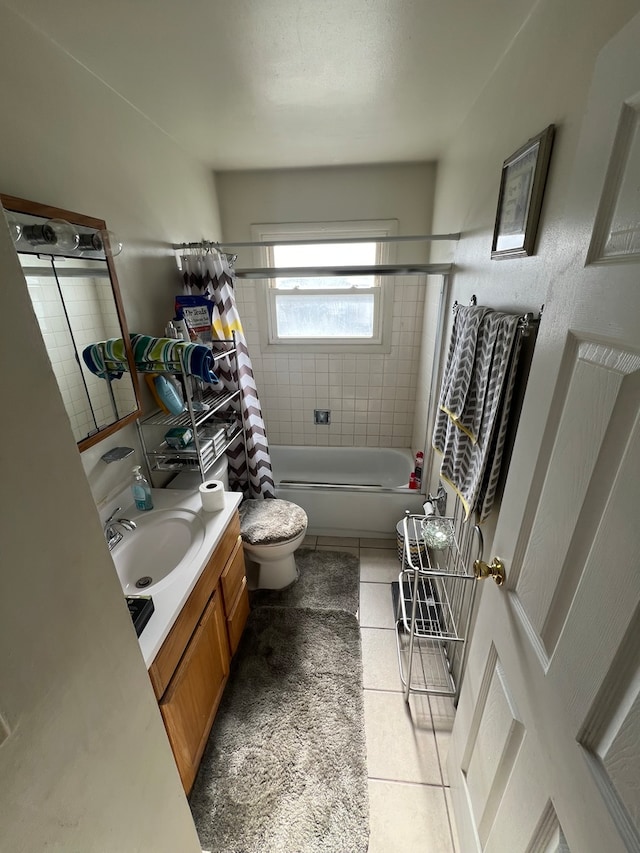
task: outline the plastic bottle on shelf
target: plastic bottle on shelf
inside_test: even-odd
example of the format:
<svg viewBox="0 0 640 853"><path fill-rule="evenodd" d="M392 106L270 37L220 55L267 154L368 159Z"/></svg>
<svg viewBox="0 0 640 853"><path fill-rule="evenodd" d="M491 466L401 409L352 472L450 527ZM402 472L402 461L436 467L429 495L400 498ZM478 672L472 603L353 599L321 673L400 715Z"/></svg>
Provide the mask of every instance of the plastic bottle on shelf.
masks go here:
<svg viewBox="0 0 640 853"><path fill-rule="evenodd" d="M153 503L150 485L141 472L141 466L135 466L133 469L134 476L132 486L132 492L137 510L149 510L153 509Z"/></svg>
<svg viewBox="0 0 640 853"><path fill-rule="evenodd" d="M424 459L424 455L422 451L417 451L415 458L415 464L414 473L419 487L420 487L422 479Z"/></svg>
<svg viewBox="0 0 640 853"><path fill-rule="evenodd" d="M410 490L416 490L420 487L419 486L415 473L411 473L409 479L409 486L408 486Z"/></svg>

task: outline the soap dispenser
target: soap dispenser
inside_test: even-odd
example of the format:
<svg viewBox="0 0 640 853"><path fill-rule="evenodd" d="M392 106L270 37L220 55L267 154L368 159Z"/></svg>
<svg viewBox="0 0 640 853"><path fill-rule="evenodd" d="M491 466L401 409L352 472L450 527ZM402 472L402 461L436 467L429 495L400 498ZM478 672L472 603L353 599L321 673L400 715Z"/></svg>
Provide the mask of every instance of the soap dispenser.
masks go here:
<svg viewBox="0 0 640 853"><path fill-rule="evenodd" d="M141 472L141 466L135 466L133 469L134 476L132 486L132 492L137 510L149 510L153 509L153 503L150 485Z"/></svg>

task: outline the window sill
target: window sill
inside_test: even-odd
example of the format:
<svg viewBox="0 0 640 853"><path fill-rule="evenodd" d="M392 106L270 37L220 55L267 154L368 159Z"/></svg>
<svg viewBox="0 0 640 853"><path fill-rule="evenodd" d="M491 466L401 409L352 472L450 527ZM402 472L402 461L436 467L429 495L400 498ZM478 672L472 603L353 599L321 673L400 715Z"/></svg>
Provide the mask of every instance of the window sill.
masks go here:
<svg viewBox="0 0 640 853"><path fill-rule="evenodd" d="M307 353L330 354L389 354L391 350L391 343L354 343L333 342L321 343L313 342L305 343L297 342L287 343L281 342L273 343L260 339L261 354L303 354Z"/></svg>

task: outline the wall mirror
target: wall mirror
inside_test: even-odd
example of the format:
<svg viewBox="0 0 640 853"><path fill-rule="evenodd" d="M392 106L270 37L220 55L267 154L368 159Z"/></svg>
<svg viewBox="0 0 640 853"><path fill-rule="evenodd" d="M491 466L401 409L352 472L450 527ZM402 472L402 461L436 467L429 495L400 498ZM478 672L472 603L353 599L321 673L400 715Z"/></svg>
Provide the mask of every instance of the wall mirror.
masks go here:
<svg viewBox="0 0 640 853"><path fill-rule="evenodd" d="M87 449L139 417L141 412L135 370L119 288L112 258L122 248L116 236L107 230L104 221L68 211L0 194L0 199L23 270L30 295L79 450ZM126 344L129 369L120 379L109 382L92 374L82 359L83 348L96 342L123 337Z"/></svg>

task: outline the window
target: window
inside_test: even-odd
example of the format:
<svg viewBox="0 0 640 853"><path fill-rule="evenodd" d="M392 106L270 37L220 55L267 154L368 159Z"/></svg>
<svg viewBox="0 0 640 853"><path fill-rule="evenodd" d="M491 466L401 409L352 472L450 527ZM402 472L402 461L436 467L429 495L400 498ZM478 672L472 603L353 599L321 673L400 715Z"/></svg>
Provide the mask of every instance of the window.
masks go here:
<svg viewBox="0 0 640 853"><path fill-rule="evenodd" d="M339 267L365 267L388 262L390 244L376 242L376 237L386 236L395 232L395 222L347 222L343 223L312 223L254 226L254 238L260 241L278 241L278 245L262 248L261 266L300 270L304 268L331 267L330 274L311 277L304 275L269 279L261 287L269 332L262 338L265 348L300 348L317 351L384 351L388 349L392 284L390 279L372 274L340 275ZM342 241L351 237L372 238L366 242L304 243L305 236L308 240L338 238Z"/></svg>

